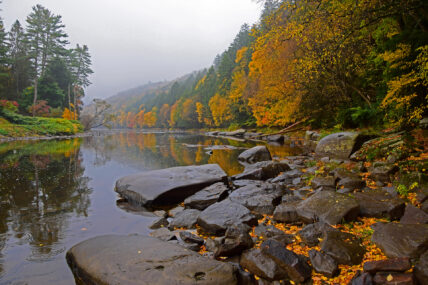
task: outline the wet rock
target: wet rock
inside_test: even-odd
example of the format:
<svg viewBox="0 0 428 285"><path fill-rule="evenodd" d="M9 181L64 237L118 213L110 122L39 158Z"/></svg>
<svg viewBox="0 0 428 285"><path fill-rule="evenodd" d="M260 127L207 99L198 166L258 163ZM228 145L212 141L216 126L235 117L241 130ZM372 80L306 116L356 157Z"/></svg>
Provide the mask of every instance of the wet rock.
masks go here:
<svg viewBox="0 0 428 285"><path fill-rule="evenodd" d="M377 181L380 181L386 183L391 181L391 175L398 171L398 167L397 166L393 164L383 163L378 163L374 165L374 167L369 168L371 178Z"/></svg>
<svg viewBox="0 0 428 285"><path fill-rule="evenodd" d="M199 215L201 212L197 210L191 209L187 209L179 213L174 217L169 226L169 229L181 228L185 228L189 229L194 228L197 222Z"/></svg>
<svg viewBox="0 0 428 285"><path fill-rule="evenodd" d="M267 225L259 225L255 228L254 232L256 236L260 237L264 240L271 239L273 239L280 242L285 245L293 243L295 240L295 236L290 234L287 234L282 231L271 225L265 226Z"/></svg>
<svg viewBox="0 0 428 285"><path fill-rule="evenodd" d="M179 235L182 241L183 241L186 243L195 243L199 245L205 244L204 243L204 239L198 236L187 231L180 231Z"/></svg>
<svg viewBox="0 0 428 285"><path fill-rule="evenodd" d="M286 279L287 275L286 271L277 265L274 260L262 252L258 249L251 249L243 252L242 257L241 255L240 265L251 273L269 281L279 280Z"/></svg>
<svg viewBox="0 0 428 285"><path fill-rule="evenodd" d="M175 233L171 231L166 228L160 228L150 233L150 236L164 241L168 241L176 239L176 237Z"/></svg>
<svg viewBox="0 0 428 285"><path fill-rule="evenodd" d="M209 206L227 197L227 193L228 189L226 185L222 182L219 182L205 188L193 195L189 197L184 200L184 204L187 208L191 208L199 210L203 210Z"/></svg>
<svg viewBox="0 0 428 285"><path fill-rule="evenodd" d="M360 244L360 240L355 236L351 234L343 232L337 231L326 231L324 237L321 243L321 250L326 253L333 257L339 264L354 265L360 264L364 258L365 250Z"/></svg>
<svg viewBox="0 0 428 285"><path fill-rule="evenodd" d="M299 170L298 169L294 169L285 172L278 176L273 179L272 182L273 183L283 182L290 181L293 179L300 177L300 176L304 174Z"/></svg>
<svg viewBox="0 0 428 285"><path fill-rule="evenodd" d="M252 164L245 167L245 169L243 173L233 176L233 179L237 180L241 179L258 180L265 180L276 177L282 172L290 170L290 168L288 164L282 162L270 161L264 161Z"/></svg>
<svg viewBox="0 0 428 285"><path fill-rule="evenodd" d="M279 185L268 183L261 184L251 184L240 188L234 191L230 194L229 199L234 202L238 203L246 207L252 211L258 214L264 214L271 215L278 204L279 204L283 194L284 194L284 190Z"/></svg>
<svg viewBox="0 0 428 285"><path fill-rule="evenodd" d="M418 203L422 203L428 200L428 189L424 188L421 188L416 191L416 198Z"/></svg>
<svg viewBox="0 0 428 285"><path fill-rule="evenodd" d="M292 192L294 196L302 200L303 200L315 193L314 192L310 190L303 188L299 188L301 189L295 190Z"/></svg>
<svg viewBox="0 0 428 285"><path fill-rule="evenodd" d="M370 273L362 273L361 271L357 271L357 272L349 284L352 285L373 285L373 279Z"/></svg>
<svg viewBox="0 0 428 285"><path fill-rule="evenodd" d="M225 235L225 238L221 244L217 248L215 252L215 257L226 256L232 256L240 254L243 251L253 246L253 242L250 235L248 233L249 227L241 224L242 225L234 225L228 228Z"/></svg>
<svg viewBox="0 0 428 285"><path fill-rule="evenodd" d="M377 272L373 279L375 285L376 284L381 284L402 285L414 285L415 281L412 273L407 273L387 272Z"/></svg>
<svg viewBox="0 0 428 285"><path fill-rule="evenodd" d="M238 129L238 130L227 132L222 132L218 134L224 136L239 137L243 137L246 132L246 130L242 129Z"/></svg>
<svg viewBox="0 0 428 285"><path fill-rule="evenodd" d="M250 185L259 186L259 187L263 186L265 182L263 181L255 180L251 180L244 179L240 180L233 180L232 183L233 187L237 189L243 187Z"/></svg>
<svg viewBox="0 0 428 285"><path fill-rule="evenodd" d="M267 255L275 261L280 267L286 271L290 279L297 283L303 283L311 277L311 273L312 269L302 258L293 252L285 248L280 242L271 239L262 243L261 247L261 251Z"/></svg>
<svg viewBox="0 0 428 285"><path fill-rule="evenodd" d="M338 181L337 184L338 188L345 187L343 188L357 189L361 189L366 186L366 183L362 180L360 176L351 172L343 170L344 169L340 169L336 171L334 176L337 181Z"/></svg>
<svg viewBox="0 0 428 285"><path fill-rule="evenodd" d="M391 196L390 194L382 190L374 190L370 189L366 190L368 191L355 193L354 196L357 200L360 207L360 214L367 217L388 218L392 220L400 219L404 212L405 202L400 198Z"/></svg>
<svg viewBox="0 0 428 285"><path fill-rule="evenodd" d="M225 181L227 174L216 164L207 164L209 165L176 167L172 168L150 171L145 172L124 177L117 181L115 191L125 198L129 201L142 206L173 205L179 203L188 197L208 186L218 182Z"/></svg>
<svg viewBox="0 0 428 285"><path fill-rule="evenodd" d="M382 250L388 258L403 257L415 258L419 257L422 253L428 249L428 225L422 224L412 224L390 223L377 223L372 226L374 230L372 237L372 242Z"/></svg>
<svg viewBox="0 0 428 285"><path fill-rule="evenodd" d="M421 210L422 210L426 213L428 213L428 200L424 202L423 202L421 206Z"/></svg>
<svg viewBox="0 0 428 285"><path fill-rule="evenodd" d="M414 273L416 278L420 285L421 284L428 284L428 251L427 251L423 254L422 254L419 260L416 264L414 268Z"/></svg>
<svg viewBox="0 0 428 285"><path fill-rule="evenodd" d="M228 199L217 203L210 206L200 213L198 220L198 223L203 231L209 234L220 235L225 232L227 228L233 225L239 224L256 225L257 221L256 217L245 207L240 204L233 202Z"/></svg>
<svg viewBox="0 0 428 285"><path fill-rule="evenodd" d="M337 192L337 193L344 194L349 194L354 192L354 190L349 188L340 188L342 189L338 189Z"/></svg>
<svg viewBox="0 0 428 285"><path fill-rule="evenodd" d="M141 284L142 280L148 284L225 284L237 284L234 269L230 264L203 257L197 253L186 249L180 246L149 237L135 235L127 236L109 235L92 238L77 244L68 251L66 257L69 265L77 279L86 284Z"/></svg>
<svg viewBox="0 0 428 285"><path fill-rule="evenodd" d="M323 191L316 193L300 203L297 207L297 213L299 217L303 222L310 223L317 221L322 221L332 225L340 223L343 221L352 221L359 215L359 206L356 200L350 196L329 191Z"/></svg>
<svg viewBox="0 0 428 285"><path fill-rule="evenodd" d="M312 249L312 250L309 251L309 256L311 263L314 268L316 272L320 273L330 278L336 276L339 272L339 270L337 262L330 256L321 252Z"/></svg>
<svg viewBox="0 0 428 285"><path fill-rule="evenodd" d="M327 224L323 222L318 222L316 223L307 225L304 227L297 233L305 244L311 247L318 245L322 236L328 231L336 231L336 229Z"/></svg>
<svg viewBox="0 0 428 285"><path fill-rule="evenodd" d="M163 218L158 218L153 221L149 227L149 228L154 230L157 229L164 227L167 227L169 224L168 220L166 218L162 217Z"/></svg>
<svg viewBox="0 0 428 285"><path fill-rule="evenodd" d="M283 203L276 207L276 208L273 214L273 219L276 221L288 223L294 223L299 221L299 217L297 213L297 209L298 205L302 202L298 201L294 201L296 202L289 202Z"/></svg>
<svg viewBox="0 0 428 285"><path fill-rule="evenodd" d="M315 189L322 186L336 188L335 181L335 179L334 178L330 176L331 177L317 177L313 178L311 182L311 186Z"/></svg>
<svg viewBox="0 0 428 285"><path fill-rule="evenodd" d="M282 198L281 202L284 203L294 202L298 202L302 201L302 199L296 196L292 195L284 195Z"/></svg>
<svg viewBox="0 0 428 285"><path fill-rule="evenodd" d="M238 156L238 160L243 161L249 163L254 163L264 161L268 161L272 160L271 154L270 153L266 146L257 146L243 152Z"/></svg>
<svg viewBox="0 0 428 285"><path fill-rule="evenodd" d="M181 243L179 242L178 244L192 251L199 252L201 248L201 245L196 243Z"/></svg>
<svg viewBox="0 0 428 285"><path fill-rule="evenodd" d="M423 211L420 209L410 204L408 204L405 209L405 210L404 214L400 220L400 223L407 224L428 224L428 214Z"/></svg>
<svg viewBox="0 0 428 285"><path fill-rule="evenodd" d="M317 155L322 156L327 156L335 158L344 159L348 159L352 153L359 149L366 138L358 133L352 132L342 132L329 135L320 140L318 143L315 151Z"/></svg>
<svg viewBox="0 0 428 285"><path fill-rule="evenodd" d="M375 261L366 262L363 266L364 272L368 272L372 274L381 271L403 272L408 270L411 268L411 264L409 258L392 258L394 259L390 259Z"/></svg>

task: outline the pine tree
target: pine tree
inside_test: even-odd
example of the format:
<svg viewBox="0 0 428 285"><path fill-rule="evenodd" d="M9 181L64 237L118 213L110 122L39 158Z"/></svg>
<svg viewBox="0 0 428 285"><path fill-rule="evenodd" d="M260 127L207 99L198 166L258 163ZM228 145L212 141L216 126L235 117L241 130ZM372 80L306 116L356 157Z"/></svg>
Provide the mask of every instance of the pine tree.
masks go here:
<svg viewBox="0 0 428 285"><path fill-rule="evenodd" d="M28 24L27 33L28 42L30 53L30 57L32 61L34 76L34 97L33 104L35 105L37 101L38 83L38 78L44 74L48 61L54 57L60 55L65 55L66 53L65 45L68 44L66 38L68 37L62 28L66 27L62 23L61 16L52 14L49 10L40 5L37 5L33 7L32 11L26 20ZM33 116L35 115L33 111Z"/></svg>
<svg viewBox="0 0 428 285"><path fill-rule="evenodd" d="M3 19L0 17L0 94L2 94L2 96L6 96L5 95L1 93L6 93L5 90L7 84L8 72L8 66L9 62L8 55L8 45L7 40L6 33L4 29Z"/></svg>

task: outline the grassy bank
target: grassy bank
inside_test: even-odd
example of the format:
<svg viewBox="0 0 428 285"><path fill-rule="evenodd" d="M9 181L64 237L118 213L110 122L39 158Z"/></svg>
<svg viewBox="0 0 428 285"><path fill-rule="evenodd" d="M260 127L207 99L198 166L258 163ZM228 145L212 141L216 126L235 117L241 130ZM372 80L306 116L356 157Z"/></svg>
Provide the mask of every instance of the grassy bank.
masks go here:
<svg viewBox="0 0 428 285"><path fill-rule="evenodd" d="M82 125L77 121L58 118L30 117L21 115L4 109L0 111L0 137L16 137L39 136L69 135L73 135L83 131Z"/></svg>

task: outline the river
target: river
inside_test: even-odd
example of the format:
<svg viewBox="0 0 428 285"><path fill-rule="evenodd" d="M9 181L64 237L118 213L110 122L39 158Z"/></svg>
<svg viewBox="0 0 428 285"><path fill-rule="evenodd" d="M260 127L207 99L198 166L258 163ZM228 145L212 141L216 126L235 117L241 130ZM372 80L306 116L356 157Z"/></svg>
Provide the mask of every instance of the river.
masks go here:
<svg viewBox="0 0 428 285"><path fill-rule="evenodd" d="M118 202L118 197L114 191L114 186L117 179L123 176L143 171L185 165L217 163L231 176L243 171L243 166L237 162L237 157L243 149L255 146L256 143L209 137L195 134L119 132L66 140L18 141L0 144L0 284L74 284L74 278L65 261L65 253L74 244L94 236L105 234L149 234L148 226L154 218L151 213L131 210ZM290 145L280 146L269 145L272 156L282 157L299 153L299 149Z"/></svg>

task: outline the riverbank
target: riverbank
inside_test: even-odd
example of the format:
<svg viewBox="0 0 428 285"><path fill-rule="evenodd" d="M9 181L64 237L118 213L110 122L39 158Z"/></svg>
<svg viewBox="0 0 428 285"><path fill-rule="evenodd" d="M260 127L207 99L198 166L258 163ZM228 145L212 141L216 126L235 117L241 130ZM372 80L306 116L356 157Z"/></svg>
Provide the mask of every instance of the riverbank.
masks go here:
<svg viewBox="0 0 428 285"><path fill-rule="evenodd" d="M305 142L308 152L303 155L287 157L281 160L274 160L266 147L260 146L244 151L238 158L246 166L243 173L228 177L217 165L193 166L164 169L124 177L117 182L116 191L129 203L157 210L152 213L158 216L150 226L152 237L136 236L102 236L81 242L68 251L67 260L78 280L103 280L106 284L119 283L125 280L155 280L160 284L167 284L171 279L185 283L207 280L220 284L281 284L373 284L387 284L398 281L402 284L425 283L428 279L427 265L428 251L428 189L426 185L427 156L425 139L414 132L412 141L400 132L373 139L351 132L331 134L323 138L317 132L307 132ZM112 269L106 274L105 267ZM219 270L211 271L212 266Z"/></svg>

